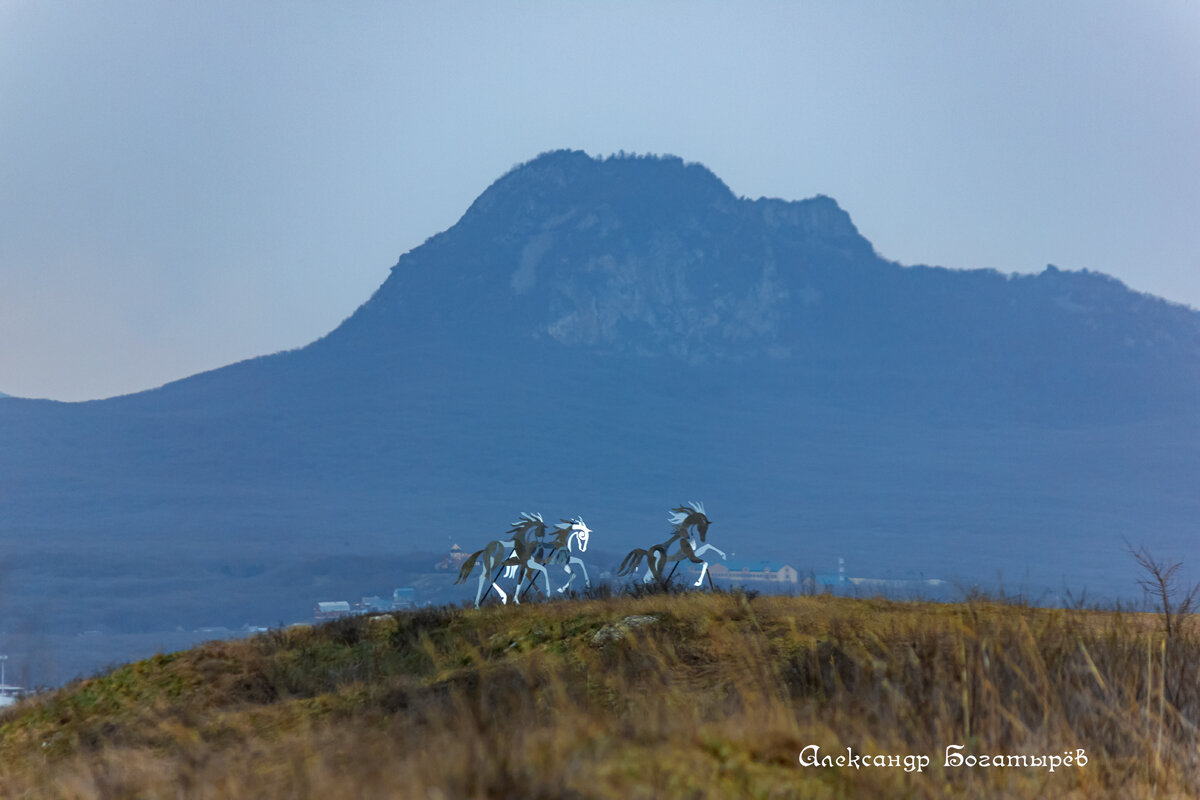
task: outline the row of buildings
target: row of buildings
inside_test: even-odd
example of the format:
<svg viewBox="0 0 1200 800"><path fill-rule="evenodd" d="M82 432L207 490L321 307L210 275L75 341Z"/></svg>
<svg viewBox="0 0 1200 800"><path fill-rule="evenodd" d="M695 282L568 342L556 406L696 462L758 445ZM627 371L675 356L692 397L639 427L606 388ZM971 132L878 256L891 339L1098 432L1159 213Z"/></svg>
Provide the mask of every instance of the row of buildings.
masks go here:
<svg viewBox="0 0 1200 800"><path fill-rule="evenodd" d="M715 579L734 584L750 585L759 584L794 585L806 592L843 594L848 593L879 594L901 596L937 596L952 588L945 580L924 578L894 579L851 577L846 575L844 558L838 558L838 572L800 576L796 569L783 563L762 561L751 563L729 562L710 564L709 571ZM700 573L697 567L692 570L693 574Z"/></svg>
<svg viewBox="0 0 1200 800"><path fill-rule="evenodd" d="M415 608L416 604L416 593L414 587L395 588L390 600L377 596L367 596L354 603L347 601L323 601L317 603L314 612L315 619L321 621L335 619L352 614L367 613L378 613Z"/></svg>

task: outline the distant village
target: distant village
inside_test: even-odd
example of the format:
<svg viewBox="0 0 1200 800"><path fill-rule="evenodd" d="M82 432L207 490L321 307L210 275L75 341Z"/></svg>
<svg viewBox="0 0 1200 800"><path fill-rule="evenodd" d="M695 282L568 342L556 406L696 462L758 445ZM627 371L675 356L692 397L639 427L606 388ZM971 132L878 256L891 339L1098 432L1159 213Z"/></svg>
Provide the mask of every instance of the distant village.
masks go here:
<svg viewBox="0 0 1200 800"><path fill-rule="evenodd" d="M429 605L431 601L426 598L419 601L416 587L400 587L394 589L389 599L379 596L364 596L357 602L343 600L317 601L314 611L314 620L325 621L352 614L373 613L412 609L422 605ZM455 542L450 548L447 554L433 565L434 571L445 576L456 575L462 564L470 555Z"/></svg>

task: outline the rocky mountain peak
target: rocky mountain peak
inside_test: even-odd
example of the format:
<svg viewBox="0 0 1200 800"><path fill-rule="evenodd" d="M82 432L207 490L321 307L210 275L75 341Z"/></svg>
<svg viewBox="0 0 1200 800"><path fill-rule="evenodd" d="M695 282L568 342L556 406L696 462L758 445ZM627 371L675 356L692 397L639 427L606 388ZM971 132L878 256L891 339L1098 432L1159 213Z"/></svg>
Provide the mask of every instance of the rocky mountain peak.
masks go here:
<svg viewBox="0 0 1200 800"><path fill-rule="evenodd" d="M487 350L520 359L533 341L557 351L675 358L690 363L766 360L809 364L860 363L868 371L900 369L962 375L977 370L999 375L997 364L1023 377L1029 363L1062 360L1061 375L1143 369L1152 360L1195 374L1200 356L1200 315L1133 292L1105 275L1049 269L1037 276L1002 275L993 271L901 266L881 258L834 199L821 195L801 201L739 198L707 168L674 157L624 156L593 158L579 151L554 151L514 168L487 188L456 225L402 257L372 299L327 339L350 345L358 358L369 358L362 342L398 349L435 346L448 354Z"/></svg>
<svg viewBox="0 0 1200 800"><path fill-rule="evenodd" d="M456 225L400 259L388 281L356 317L374 318L376 329L384 319L418 321L424 336L434 329L465 331L472 325L485 326L492 337L502 333L596 350L682 357L690 361L786 352L780 326L793 302L811 303L814 291L796 277L806 269L876 258L873 249L834 200L823 196L797 202L739 198L707 168L670 156L617 156L595 159L580 151L549 152L511 170L485 190Z"/></svg>
<svg viewBox="0 0 1200 800"><path fill-rule="evenodd" d="M580 151L560 150L545 153L530 161L515 167L492 184L472 205L461 221L463 225L499 228L511 233L519 233L555 225L566 213L596 213L611 208L663 221L681 213L719 209L731 211L737 199L723 182L702 165L686 163L678 157L620 155L595 159Z"/></svg>

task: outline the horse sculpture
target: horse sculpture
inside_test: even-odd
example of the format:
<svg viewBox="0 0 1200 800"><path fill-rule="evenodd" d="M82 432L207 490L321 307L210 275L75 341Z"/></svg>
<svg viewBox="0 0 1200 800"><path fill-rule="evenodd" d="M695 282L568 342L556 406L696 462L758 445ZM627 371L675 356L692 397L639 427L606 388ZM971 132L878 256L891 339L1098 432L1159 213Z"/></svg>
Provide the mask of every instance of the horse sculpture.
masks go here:
<svg viewBox="0 0 1200 800"><path fill-rule="evenodd" d="M573 544L578 543L580 553L586 552L591 532L580 516L570 520L563 519L556 527L554 533L547 543L548 552L540 560L545 566L561 566L570 577L565 584L557 589L560 594L565 592L575 580L576 575L571 565L576 564L582 572L585 586L590 586L590 581L584 562L578 557L574 555Z"/></svg>
<svg viewBox="0 0 1200 800"><path fill-rule="evenodd" d="M522 513L517 521L513 522L508 533L512 534L512 538L507 540L493 540L480 550L470 554L462 564L456 584L464 582L479 560L480 572L475 608L479 608L485 593L485 587L489 582L501 597L502 602L506 604L508 596L496 582L499 576L495 571L499 568L521 569L523 575L525 571L539 570L545 579L547 595L550 591L548 571L533 559L547 526L539 513ZM514 597L514 602L519 604L520 586L519 582Z"/></svg>
<svg viewBox="0 0 1200 800"><path fill-rule="evenodd" d="M664 542L646 549L636 548L627 555L618 569L618 575L627 575L636 571L644 558L647 562L647 570L642 579L645 583L656 581L664 585L669 581L680 561L686 559L693 563L702 563L701 573L693 586L699 587L708 573L708 560L699 557L710 550L715 551L723 560L727 555L712 544L705 542L708 528L711 523L702 504L695 501L673 509L667 519L675 528L671 536ZM666 563L676 562L672 572L664 580L663 573ZM674 554L670 554L671 547L677 544L679 549Z"/></svg>
<svg viewBox="0 0 1200 800"><path fill-rule="evenodd" d="M574 545L578 543L580 552L586 552L591 532L580 516L571 520L563 519L547 537L539 541L533 560L544 567L562 567L570 577L564 585L557 590L563 594L575 580L575 572L570 565L575 564L582 570L585 585L591 585L584 562L574 554ZM532 569L525 567L510 566L505 569L503 577L510 578L519 575L516 586L520 586ZM535 586L534 580L535 576L530 576L530 582L524 587Z"/></svg>

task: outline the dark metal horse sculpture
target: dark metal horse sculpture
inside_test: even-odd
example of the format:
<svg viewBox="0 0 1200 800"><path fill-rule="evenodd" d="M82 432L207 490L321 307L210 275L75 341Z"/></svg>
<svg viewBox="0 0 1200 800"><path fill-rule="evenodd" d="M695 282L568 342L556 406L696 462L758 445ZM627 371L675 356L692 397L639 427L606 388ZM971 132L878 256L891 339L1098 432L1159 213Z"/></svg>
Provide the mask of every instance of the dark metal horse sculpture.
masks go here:
<svg viewBox="0 0 1200 800"><path fill-rule="evenodd" d="M489 582L501 597L503 603L507 603L507 595L496 582L498 577L497 568L509 568L541 571L546 583L546 594L550 592L548 574L544 566L536 562L534 556L546 531L546 525L540 514L522 513L519 519L512 524L509 532L513 536L506 540L493 540L480 550L469 555L462 565L456 584L464 582L470 574L478 560L481 568L475 605L477 609L485 595L485 587ZM514 595L514 601L519 604L520 583Z"/></svg>
<svg viewBox="0 0 1200 800"><path fill-rule="evenodd" d="M534 557L537 562L547 567L562 567L570 577L565 584L558 589L558 593L564 593L575 580L576 574L571 565L576 565L582 572L585 586L590 586L590 580L584 562L574 554L574 546L578 544L579 552L586 552L591 532L580 516L570 520L562 519L551 535L540 543ZM521 567L521 576L518 581L518 586L528 570ZM509 570L504 575L510 578Z"/></svg>
<svg viewBox="0 0 1200 800"><path fill-rule="evenodd" d="M724 559L726 554L711 544L705 542L710 521L702 504L694 501L671 510L667 520L675 526L672 535L663 543L654 545L647 549L635 548L625 557L618 570L618 575L628 575L634 573L640 566L643 559L647 561L647 570L642 580L647 583L655 581L666 585L674 571L664 579L663 574L666 564L674 562L677 568L679 562L686 559L693 563L703 564L699 578L693 585L699 587L708 573L708 560L699 557L710 550L715 551ZM671 548L677 545L678 549L671 554Z"/></svg>

